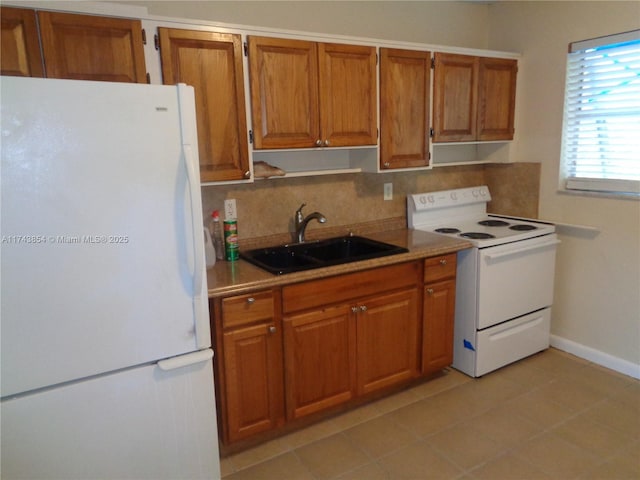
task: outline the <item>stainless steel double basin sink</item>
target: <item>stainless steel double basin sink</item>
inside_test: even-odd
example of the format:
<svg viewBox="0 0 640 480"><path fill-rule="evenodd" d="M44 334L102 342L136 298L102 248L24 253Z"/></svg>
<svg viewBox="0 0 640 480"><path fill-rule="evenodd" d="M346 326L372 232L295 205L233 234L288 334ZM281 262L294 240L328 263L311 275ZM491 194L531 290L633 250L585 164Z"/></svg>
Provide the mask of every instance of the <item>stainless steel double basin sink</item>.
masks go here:
<svg viewBox="0 0 640 480"><path fill-rule="evenodd" d="M312 269L377 258L409 251L405 248L359 236L348 235L324 240L294 244L281 245L244 251L240 251L240 256L249 262L274 274L283 274Z"/></svg>

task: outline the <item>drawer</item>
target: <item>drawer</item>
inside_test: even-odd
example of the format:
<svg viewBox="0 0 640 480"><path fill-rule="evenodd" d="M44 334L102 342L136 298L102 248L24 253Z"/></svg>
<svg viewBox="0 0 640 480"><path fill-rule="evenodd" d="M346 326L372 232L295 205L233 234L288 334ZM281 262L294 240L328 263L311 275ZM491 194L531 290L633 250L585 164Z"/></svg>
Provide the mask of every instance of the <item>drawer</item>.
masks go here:
<svg viewBox="0 0 640 480"><path fill-rule="evenodd" d="M222 320L223 328L234 327L257 322L261 320L271 320L274 316L274 297L272 291L262 291L249 294L225 298L222 301Z"/></svg>
<svg viewBox="0 0 640 480"><path fill-rule="evenodd" d="M348 274L283 287L283 313L289 313L306 309L315 308L363 297L408 287L414 286L419 283L419 262L410 262Z"/></svg>
<svg viewBox="0 0 640 480"><path fill-rule="evenodd" d="M424 282L427 283L443 279L455 277L456 273L456 260L457 256L454 252L453 254L444 255L425 259L424 268Z"/></svg>

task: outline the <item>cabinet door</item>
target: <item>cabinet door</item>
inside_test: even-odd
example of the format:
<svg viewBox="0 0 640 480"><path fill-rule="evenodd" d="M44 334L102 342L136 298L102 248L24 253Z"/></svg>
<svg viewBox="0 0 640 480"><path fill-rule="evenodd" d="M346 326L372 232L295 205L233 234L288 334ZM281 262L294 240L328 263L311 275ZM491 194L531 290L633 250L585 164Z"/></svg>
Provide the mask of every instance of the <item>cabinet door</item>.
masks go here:
<svg viewBox="0 0 640 480"><path fill-rule="evenodd" d="M433 142L475 141L477 136L476 127L477 107L478 57L454 54L435 53L434 74L434 107L433 111L434 133Z"/></svg>
<svg viewBox="0 0 640 480"><path fill-rule="evenodd" d="M284 414L282 371L282 347L281 338L274 324L263 324L229 331L223 334L224 368L228 433L228 441L233 442L273 428L283 422Z"/></svg>
<svg viewBox="0 0 640 480"><path fill-rule="evenodd" d="M249 53L251 99L254 139L254 149L312 147L319 139L317 43L307 41L259 37L248 37Z"/></svg>
<svg viewBox="0 0 640 480"><path fill-rule="evenodd" d="M380 152L380 167L384 169L429 166L429 147L430 65L431 61L429 52L381 48L380 77L380 123L381 129Z"/></svg>
<svg viewBox="0 0 640 480"><path fill-rule="evenodd" d="M44 75L36 21L35 11L26 9L0 7L0 17L1 29L0 46L1 50L0 65L2 75L33 77L43 77Z"/></svg>
<svg viewBox="0 0 640 480"><path fill-rule="evenodd" d="M423 341L422 364L423 374L433 373L452 364L453 358L453 340L455 297L455 279L451 279L426 285L424 295L423 324Z"/></svg>
<svg viewBox="0 0 640 480"><path fill-rule="evenodd" d="M321 137L323 146L342 146L373 145L377 144L376 55L374 47L337 44L319 44L318 48Z"/></svg>
<svg viewBox="0 0 640 480"><path fill-rule="evenodd" d="M514 133L514 121L517 67L517 60L480 57L479 63L479 91L478 114L478 140L512 140Z"/></svg>
<svg viewBox="0 0 640 480"><path fill-rule="evenodd" d="M358 394L364 394L412 379L419 375L419 342L418 291L413 289L360 301L355 308L357 309L357 374Z"/></svg>
<svg viewBox="0 0 640 480"><path fill-rule="evenodd" d="M38 17L42 39L42 45L47 77L57 78L119 82L147 83L143 47L141 22L138 20L40 11Z"/></svg>
<svg viewBox="0 0 640 480"><path fill-rule="evenodd" d="M285 384L287 417L293 419L305 416L345 402L353 398L355 394L355 368L356 364L355 325L350 307L345 305L318 310L285 318L284 327Z"/></svg>
<svg viewBox="0 0 640 480"><path fill-rule="evenodd" d="M210 32L159 28L163 80L165 84L185 83L194 87L195 93L201 180L205 182L243 179L249 177L248 149L242 59L241 35Z"/></svg>

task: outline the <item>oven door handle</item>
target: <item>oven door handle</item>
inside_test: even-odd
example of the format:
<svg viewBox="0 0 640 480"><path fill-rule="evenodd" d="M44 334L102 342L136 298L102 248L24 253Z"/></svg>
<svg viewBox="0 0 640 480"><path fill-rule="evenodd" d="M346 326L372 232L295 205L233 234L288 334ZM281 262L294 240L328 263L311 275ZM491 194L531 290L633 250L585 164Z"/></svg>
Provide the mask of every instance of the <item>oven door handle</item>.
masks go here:
<svg viewBox="0 0 640 480"><path fill-rule="evenodd" d="M501 258L521 253L526 252L532 251L556 245L562 242L556 239L552 241L531 246L502 252L494 253L486 253L484 254L487 259L492 260Z"/></svg>

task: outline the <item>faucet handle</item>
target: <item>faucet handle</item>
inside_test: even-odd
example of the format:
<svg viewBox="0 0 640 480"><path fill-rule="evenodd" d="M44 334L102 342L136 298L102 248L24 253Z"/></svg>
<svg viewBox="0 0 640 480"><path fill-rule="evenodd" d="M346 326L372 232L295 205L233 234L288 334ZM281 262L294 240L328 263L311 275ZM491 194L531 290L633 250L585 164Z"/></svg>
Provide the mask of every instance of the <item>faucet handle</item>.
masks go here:
<svg viewBox="0 0 640 480"><path fill-rule="evenodd" d="M299 223L300 222L303 220L303 215L302 211L303 209L306 205L306 203L302 203L301 205L296 212L296 214L295 215Z"/></svg>
<svg viewBox="0 0 640 480"><path fill-rule="evenodd" d="M296 229L302 224L304 217L302 211L302 210L306 205L304 202L298 209L295 214L294 216L294 220Z"/></svg>

